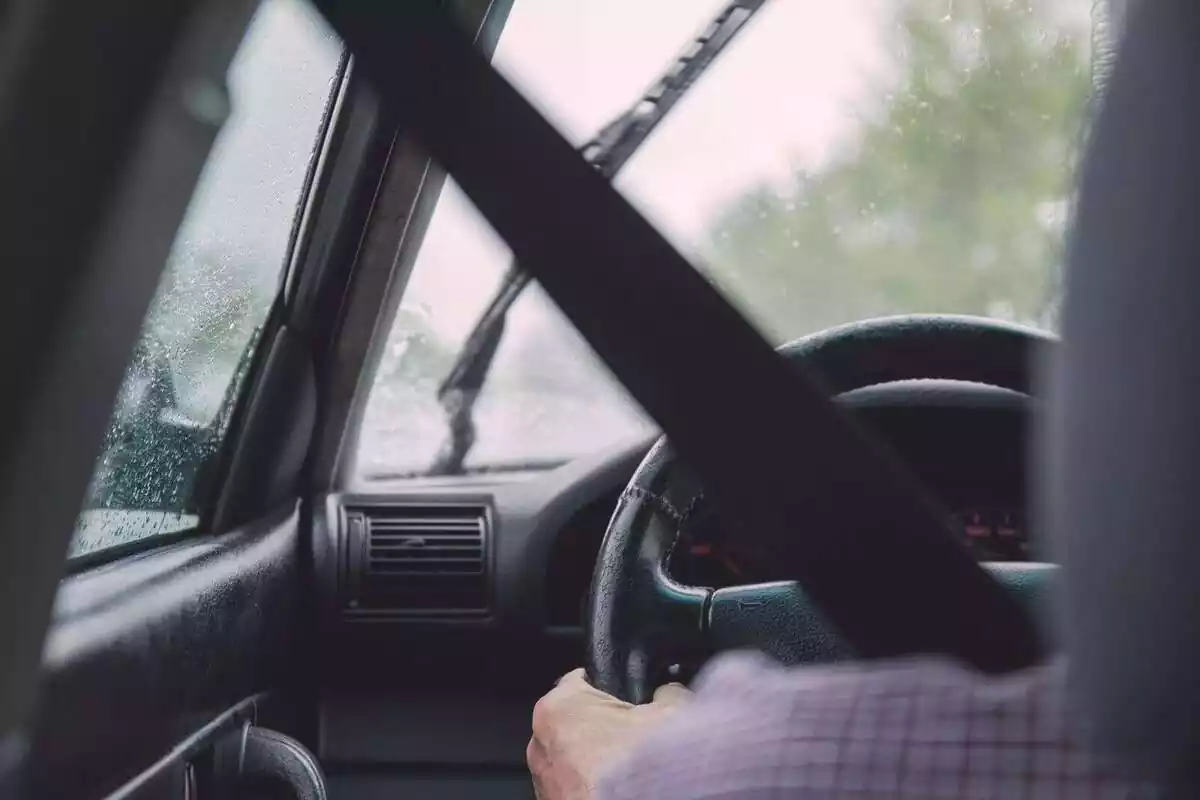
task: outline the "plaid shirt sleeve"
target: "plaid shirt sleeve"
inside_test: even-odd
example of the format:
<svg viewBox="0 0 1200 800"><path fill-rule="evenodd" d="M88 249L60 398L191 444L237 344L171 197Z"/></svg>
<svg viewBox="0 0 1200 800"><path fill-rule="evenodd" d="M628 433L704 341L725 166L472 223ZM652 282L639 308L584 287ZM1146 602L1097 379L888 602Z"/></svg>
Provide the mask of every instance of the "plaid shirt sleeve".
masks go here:
<svg viewBox="0 0 1200 800"><path fill-rule="evenodd" d="M892 798L1157 798L1152 786L1091 755L1068 731L1064 703L1065 670L1061 661L1004 678L985 677L946 661L910 660L882 664L784 669L758 656L735 654L717 659L697 682L695 702L640 744L601 784L602 800L667 800L671 798Z"/></svg>

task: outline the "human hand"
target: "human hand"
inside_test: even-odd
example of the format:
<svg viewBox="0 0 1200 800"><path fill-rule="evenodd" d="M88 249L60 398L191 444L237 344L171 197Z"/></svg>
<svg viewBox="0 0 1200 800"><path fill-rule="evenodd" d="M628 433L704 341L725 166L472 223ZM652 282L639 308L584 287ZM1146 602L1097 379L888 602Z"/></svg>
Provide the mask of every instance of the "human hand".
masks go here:
<svg viewBox="0 0 1200 800"><path fill-rule="evenodd" d="M656 691L652 702L642 705L632 705L600 691L589 684L582 669L577 669L563 677L553 689L538 701L533 710L533 734L527 748L527 761L539 800L591 800L598 780L608 767L635 744L642 734L653 729L692 696L690 690L679 684L667 684Z"/></svg>

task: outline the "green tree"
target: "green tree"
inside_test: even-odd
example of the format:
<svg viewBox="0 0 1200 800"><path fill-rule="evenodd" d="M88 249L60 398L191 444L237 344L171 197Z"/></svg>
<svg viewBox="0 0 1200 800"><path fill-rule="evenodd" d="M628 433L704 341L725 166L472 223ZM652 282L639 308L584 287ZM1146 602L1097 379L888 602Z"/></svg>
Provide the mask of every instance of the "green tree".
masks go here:
<svg viewBox="0 0 1200 800"><path fill-rule="evenodd" d="M1089 31L1078 2L1053 4L1031 0L914 0L899 8L888 46L897 72L887 84L875 87L870 106L878 111L863 116L852 143L814 171L797 170L788 187L756 186L720 214L711 227L708 255L714 280L752 310L771 336L784 339L834 324L875 315L920 311L989 314L1045 325L1053 323L1053 295L1074 167L1090 92Z"/></svg>

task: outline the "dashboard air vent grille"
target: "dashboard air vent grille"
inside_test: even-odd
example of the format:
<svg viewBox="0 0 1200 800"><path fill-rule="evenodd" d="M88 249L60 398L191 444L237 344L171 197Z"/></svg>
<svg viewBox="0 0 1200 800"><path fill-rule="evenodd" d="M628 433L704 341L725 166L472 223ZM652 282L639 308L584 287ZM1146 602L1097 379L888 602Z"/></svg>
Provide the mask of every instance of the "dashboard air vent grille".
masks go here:
<svg viewBox="0 0 1200 800"><path fill-rule="evenodd" d="M347 543L348 611L367 616L392 615L419 616L479 616L488 613L488 517L484 507L453 505L406 505L347 509Z"/></svg>

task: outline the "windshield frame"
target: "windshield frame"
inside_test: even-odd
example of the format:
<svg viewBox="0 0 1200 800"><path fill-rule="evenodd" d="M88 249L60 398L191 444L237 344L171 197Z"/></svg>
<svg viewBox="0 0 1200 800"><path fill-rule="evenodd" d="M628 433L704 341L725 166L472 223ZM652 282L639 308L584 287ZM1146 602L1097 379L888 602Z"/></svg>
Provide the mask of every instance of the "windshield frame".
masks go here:
<svg viewBox="0 0 1200 800"><path fill-rule="evenodd" d="M302 255L306 280L295 288L295 303L308 305L312 341L322 343L322 413L318 419L310 461L312 485L321 491L336 491L354 484L358 478L357 460L364 413L390 330L447 175L406 135L399 121L381 111L378 95L350 59L346 114L332 134L334 142L326 181L315 190L323 194L315 210L313 244ZM452 5L461 24L470 32L478 50L490 59L516 0L456 0Z"/></svg>

